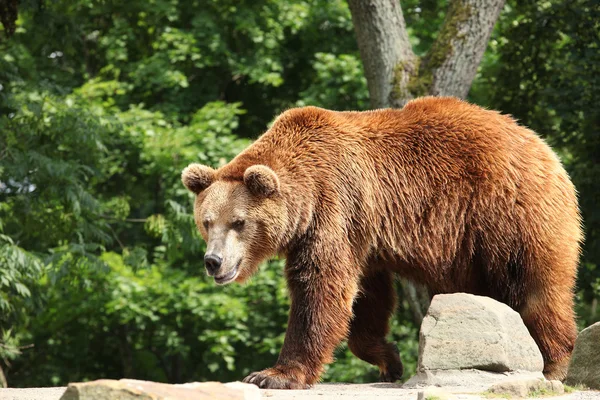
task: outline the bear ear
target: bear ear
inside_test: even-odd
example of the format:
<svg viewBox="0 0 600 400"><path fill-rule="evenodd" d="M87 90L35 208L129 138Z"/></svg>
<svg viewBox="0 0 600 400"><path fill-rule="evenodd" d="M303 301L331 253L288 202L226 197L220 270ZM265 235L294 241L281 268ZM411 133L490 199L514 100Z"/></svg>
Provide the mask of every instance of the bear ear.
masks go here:
<svg viewBox="0 0 600 400"><path fill-rule="evenodd" d="M198 194L211 185L215 177L215 170L207 166L195 163L193 163L186 167L182 172L181 178L184 185L193 193Z"/></svg>
<svg viewBox="0 0 600 400"><path fill-rule="evenodd" d="M264 165L254 165L246 168L244 175L244 183L250 191L252 193L257 196L270 197L280 192L280 183L276 173L270 168Z"/></svg>

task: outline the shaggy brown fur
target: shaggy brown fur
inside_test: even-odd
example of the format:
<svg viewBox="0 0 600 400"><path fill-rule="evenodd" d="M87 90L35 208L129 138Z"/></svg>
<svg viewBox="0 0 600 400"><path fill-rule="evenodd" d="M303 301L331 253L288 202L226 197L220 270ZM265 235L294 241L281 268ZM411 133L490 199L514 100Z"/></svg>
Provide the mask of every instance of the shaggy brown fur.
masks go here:
<svg viewBox="0 0 600 400"><path fill-rule="evenodd" d="M384 380L398 380L403 372L396 348L384 340L394 308L393 272L429 287L432 293L465 292L492 297L518 310L544 356L546 376L563 379L576 335L573 307L573 292L582 234L575 190L555 153L533 132L518 125L512 118L451 98L428 97L411 101L401 110L389 109L364 112L335 112L313 107L286 110L266 133L227 165L211 173L208 182L228 182L233 187L249 185L259 209L263 197L279 208L278 213L261 212L270 231L268 250L261 249L261 259L271 252L287 256L286 275L292 302L285 341L277 364L272 368L252 374L245 380L267 388L303 388L318 381L324 363L331 363L334 349L347 337L350 349L360 358L379 367ZM195 189L198 194L195 212L200 229L205 194ZM195 178L206 187L208 183L190 169L183 176L188 188ZM260 165L252 180L244 174L248 168ZM256 269L255 265L242 274L244 280Z"/></svg>

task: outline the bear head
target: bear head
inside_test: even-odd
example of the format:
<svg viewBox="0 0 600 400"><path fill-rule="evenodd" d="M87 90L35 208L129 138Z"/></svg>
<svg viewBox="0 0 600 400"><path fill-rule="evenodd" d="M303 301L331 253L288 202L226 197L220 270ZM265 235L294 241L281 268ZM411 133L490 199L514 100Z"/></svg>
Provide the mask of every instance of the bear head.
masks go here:
<svg viewBox="0 0 600 400"><path fill-rule="evenodd" d="M216 284L226 284L234 281L244 282L257 270L260 263L278 252L282 238L285 234L288 212L281 194L280 180L272 169L264 165L253 165L246 168L242 180L220 179L218 171L200 164L191 164L182 171L182 183L196 195L194 210L195 223L207 244L207 248L204 260L207 274L214 277Z"/></svg>

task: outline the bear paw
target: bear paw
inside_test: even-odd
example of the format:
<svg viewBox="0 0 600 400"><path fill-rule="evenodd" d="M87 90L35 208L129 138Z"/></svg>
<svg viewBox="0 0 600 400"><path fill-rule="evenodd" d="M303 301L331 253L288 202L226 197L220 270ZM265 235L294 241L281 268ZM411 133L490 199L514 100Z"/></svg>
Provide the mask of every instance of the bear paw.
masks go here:
<svg viewBox="0 0 600 400"><path fill-rule="evenodd" d="M403 374L403 368L402 364L398 364L396 365L392 365L388 366L388 368L385 372L383 371L380 372L380 381L383 382L392 382L392 383L397 381L400 380Z"/></svg>
<svg viewBox="0 0 600 400"><path fill-rule="evenodd" d="M389 343L388 346L389 353L388 354L388 360L387 364L384 369L380 367L380 382L395 382L401 379L403 372L403 365L401 360L400 360L398 347L394 344Z"/></svg>
<svg viewBox="0 0 600 400"><path fill-rule="evenodd" d="M547 380L558 380L563 381L566 377L570 359L570 356L566 356L559 360L554 362L550 361L545 363L543 373Z"/></svg>
<svg viewBox="0 0 600 400"><path fill-rule="evenodd" d="M282 368L274 367L276 368L269 368L262 371L252 373L242 380L245 383L251 383L263 389L307 389L311 386L300 381L297 374L290 370L288 371Z"/></svg>

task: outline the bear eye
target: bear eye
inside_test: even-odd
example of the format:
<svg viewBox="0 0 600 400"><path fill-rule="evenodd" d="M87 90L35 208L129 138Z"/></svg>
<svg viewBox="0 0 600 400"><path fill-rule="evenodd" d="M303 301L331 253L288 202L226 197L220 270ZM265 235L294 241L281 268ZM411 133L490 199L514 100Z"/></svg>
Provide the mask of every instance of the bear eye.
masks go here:
<svg viewBox="0 0 600 400"><path fill-rule="evenodd" d="M241 219L237 219L232 222L231 227L234 229L239 230L243 228L245 223L245 220Z"/></svg>
<svg viewBox="0 0 600 400"><path fill-rule="evenodd" d="M209 226L210 222L207 218L206 220L203 221L203 225L205 229L206 230L208 231Z"/></svg>

